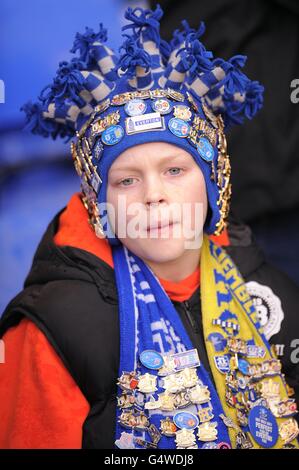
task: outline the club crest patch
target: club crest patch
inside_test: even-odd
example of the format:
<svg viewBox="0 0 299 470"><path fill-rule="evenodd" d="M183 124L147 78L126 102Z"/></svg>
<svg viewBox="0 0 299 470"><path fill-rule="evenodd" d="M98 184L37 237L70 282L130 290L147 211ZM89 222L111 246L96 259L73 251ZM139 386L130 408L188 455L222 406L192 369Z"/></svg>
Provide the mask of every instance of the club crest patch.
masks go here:
<svg viewBox="0 0 299 470"><path fill-rule="evenodd" d="M252 298L254 305L256 309L258 318L261 325L264 331L265 337L269 340L271 337L279 332L281 328L281 324L284 318L284 311L283 313L281 302L278 296L274 294L271 288L265 285L260 284L255 281L251 281L246 283L246 285L248 292Z"/></svg>

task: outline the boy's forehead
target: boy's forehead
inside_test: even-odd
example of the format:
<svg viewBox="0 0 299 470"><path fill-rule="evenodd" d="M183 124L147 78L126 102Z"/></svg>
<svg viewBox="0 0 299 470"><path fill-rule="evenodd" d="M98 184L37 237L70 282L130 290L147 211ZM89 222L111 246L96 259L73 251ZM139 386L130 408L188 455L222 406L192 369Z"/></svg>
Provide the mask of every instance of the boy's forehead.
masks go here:
<svg viewBox="0 0 299 470"><path fill-rule="evenodd" d="M138 145L128 149L121 153L113 163L110 169L111 171L119 169L127 168L127 165L140 164L141 162L139 157L147 155L152 159L154 165L163 162L181 158L190 159L191 155L187 152L179 147L169 144L157 142L149 143Z"/></svg>

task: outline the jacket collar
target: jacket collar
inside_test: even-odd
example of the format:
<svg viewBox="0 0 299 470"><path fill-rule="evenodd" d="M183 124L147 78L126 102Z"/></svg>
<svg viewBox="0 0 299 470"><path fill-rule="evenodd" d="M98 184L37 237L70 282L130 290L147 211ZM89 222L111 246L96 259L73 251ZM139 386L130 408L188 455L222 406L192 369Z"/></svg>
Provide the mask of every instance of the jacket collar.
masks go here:
<svg viewBox="0 0 299 470"><path fill-rule="evenodd" d="M67 246L59 246L53 241L59 227L59 221L61 214L66 210L66 206L62 210L57 213L49 224L38 246L34 256L31 269L23 284L25 288L33 284L37 284L60 280L79 280L91 283L95 283L104 298L113 302L117 302L117 293L114 275L114 270L104 261L92 253L77 247Z"/></svg>

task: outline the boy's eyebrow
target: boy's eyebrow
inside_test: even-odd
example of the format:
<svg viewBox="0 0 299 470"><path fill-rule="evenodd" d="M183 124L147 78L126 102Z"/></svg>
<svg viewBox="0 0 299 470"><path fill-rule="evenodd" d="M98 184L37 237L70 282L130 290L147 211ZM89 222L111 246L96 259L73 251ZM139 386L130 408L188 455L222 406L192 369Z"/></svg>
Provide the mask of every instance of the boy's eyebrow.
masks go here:
<svg viewBox="0 0 299 470"><path fill-rule="evenodd" d="M136 170L136 168L133 163L128 165L126 165L118 167L113 169L111 167L111 173L115 171L132 170ZM183 156L183 153L177 153L177 154L173 156L171 155L167 155L166 157L162 157L158 163L158 164L163 163L164 163L168 160L174 160Z"/></svg>

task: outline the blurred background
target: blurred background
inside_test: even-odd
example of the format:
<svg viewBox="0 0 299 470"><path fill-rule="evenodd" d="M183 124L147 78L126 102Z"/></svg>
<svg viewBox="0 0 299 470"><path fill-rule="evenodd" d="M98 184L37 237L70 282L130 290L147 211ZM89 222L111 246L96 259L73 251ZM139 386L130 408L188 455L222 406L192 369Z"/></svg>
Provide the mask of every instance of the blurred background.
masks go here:
<svg viewBox="0 0 299 470"><path fill-rule="evenodd" d="M232 208L235 214L250 225L268 260L286 273L299 285L299 102L299 42L299 2L295 0L168 0L164 1L94 0L27 0L23 2L15 0L2 0L0 38L1 49L0 74L0 204L0 315L13 296L21 290L38 243L52 217L66 205L71 195L79 189L79 180L73 168L68 145L62 141L51 141L24 131L24 116L19 108L28 100L34 101L43 87L51 82L60 61L71 59L70 49L77 31L84 32L86 25L97 30L100 22L108 29L108 44L117 51L121 43L120 29L124 22L123 13L128 6L154 7L159 2L164 11L161 27L163 38L170 41L173 29L179 27L182 19L186 18L192 27L197 27L202 19L206 25L206 32L202 38L203 44L217 56L227 59L238 53L249 55L244 71L253 79L259 80L265 87L265 106L253 121L234 129L227 135L233 170L232 174L233 192ZM298 78L298 93L292 89L291 83ZM292 91L296 99L291 100Z"/></svg>

